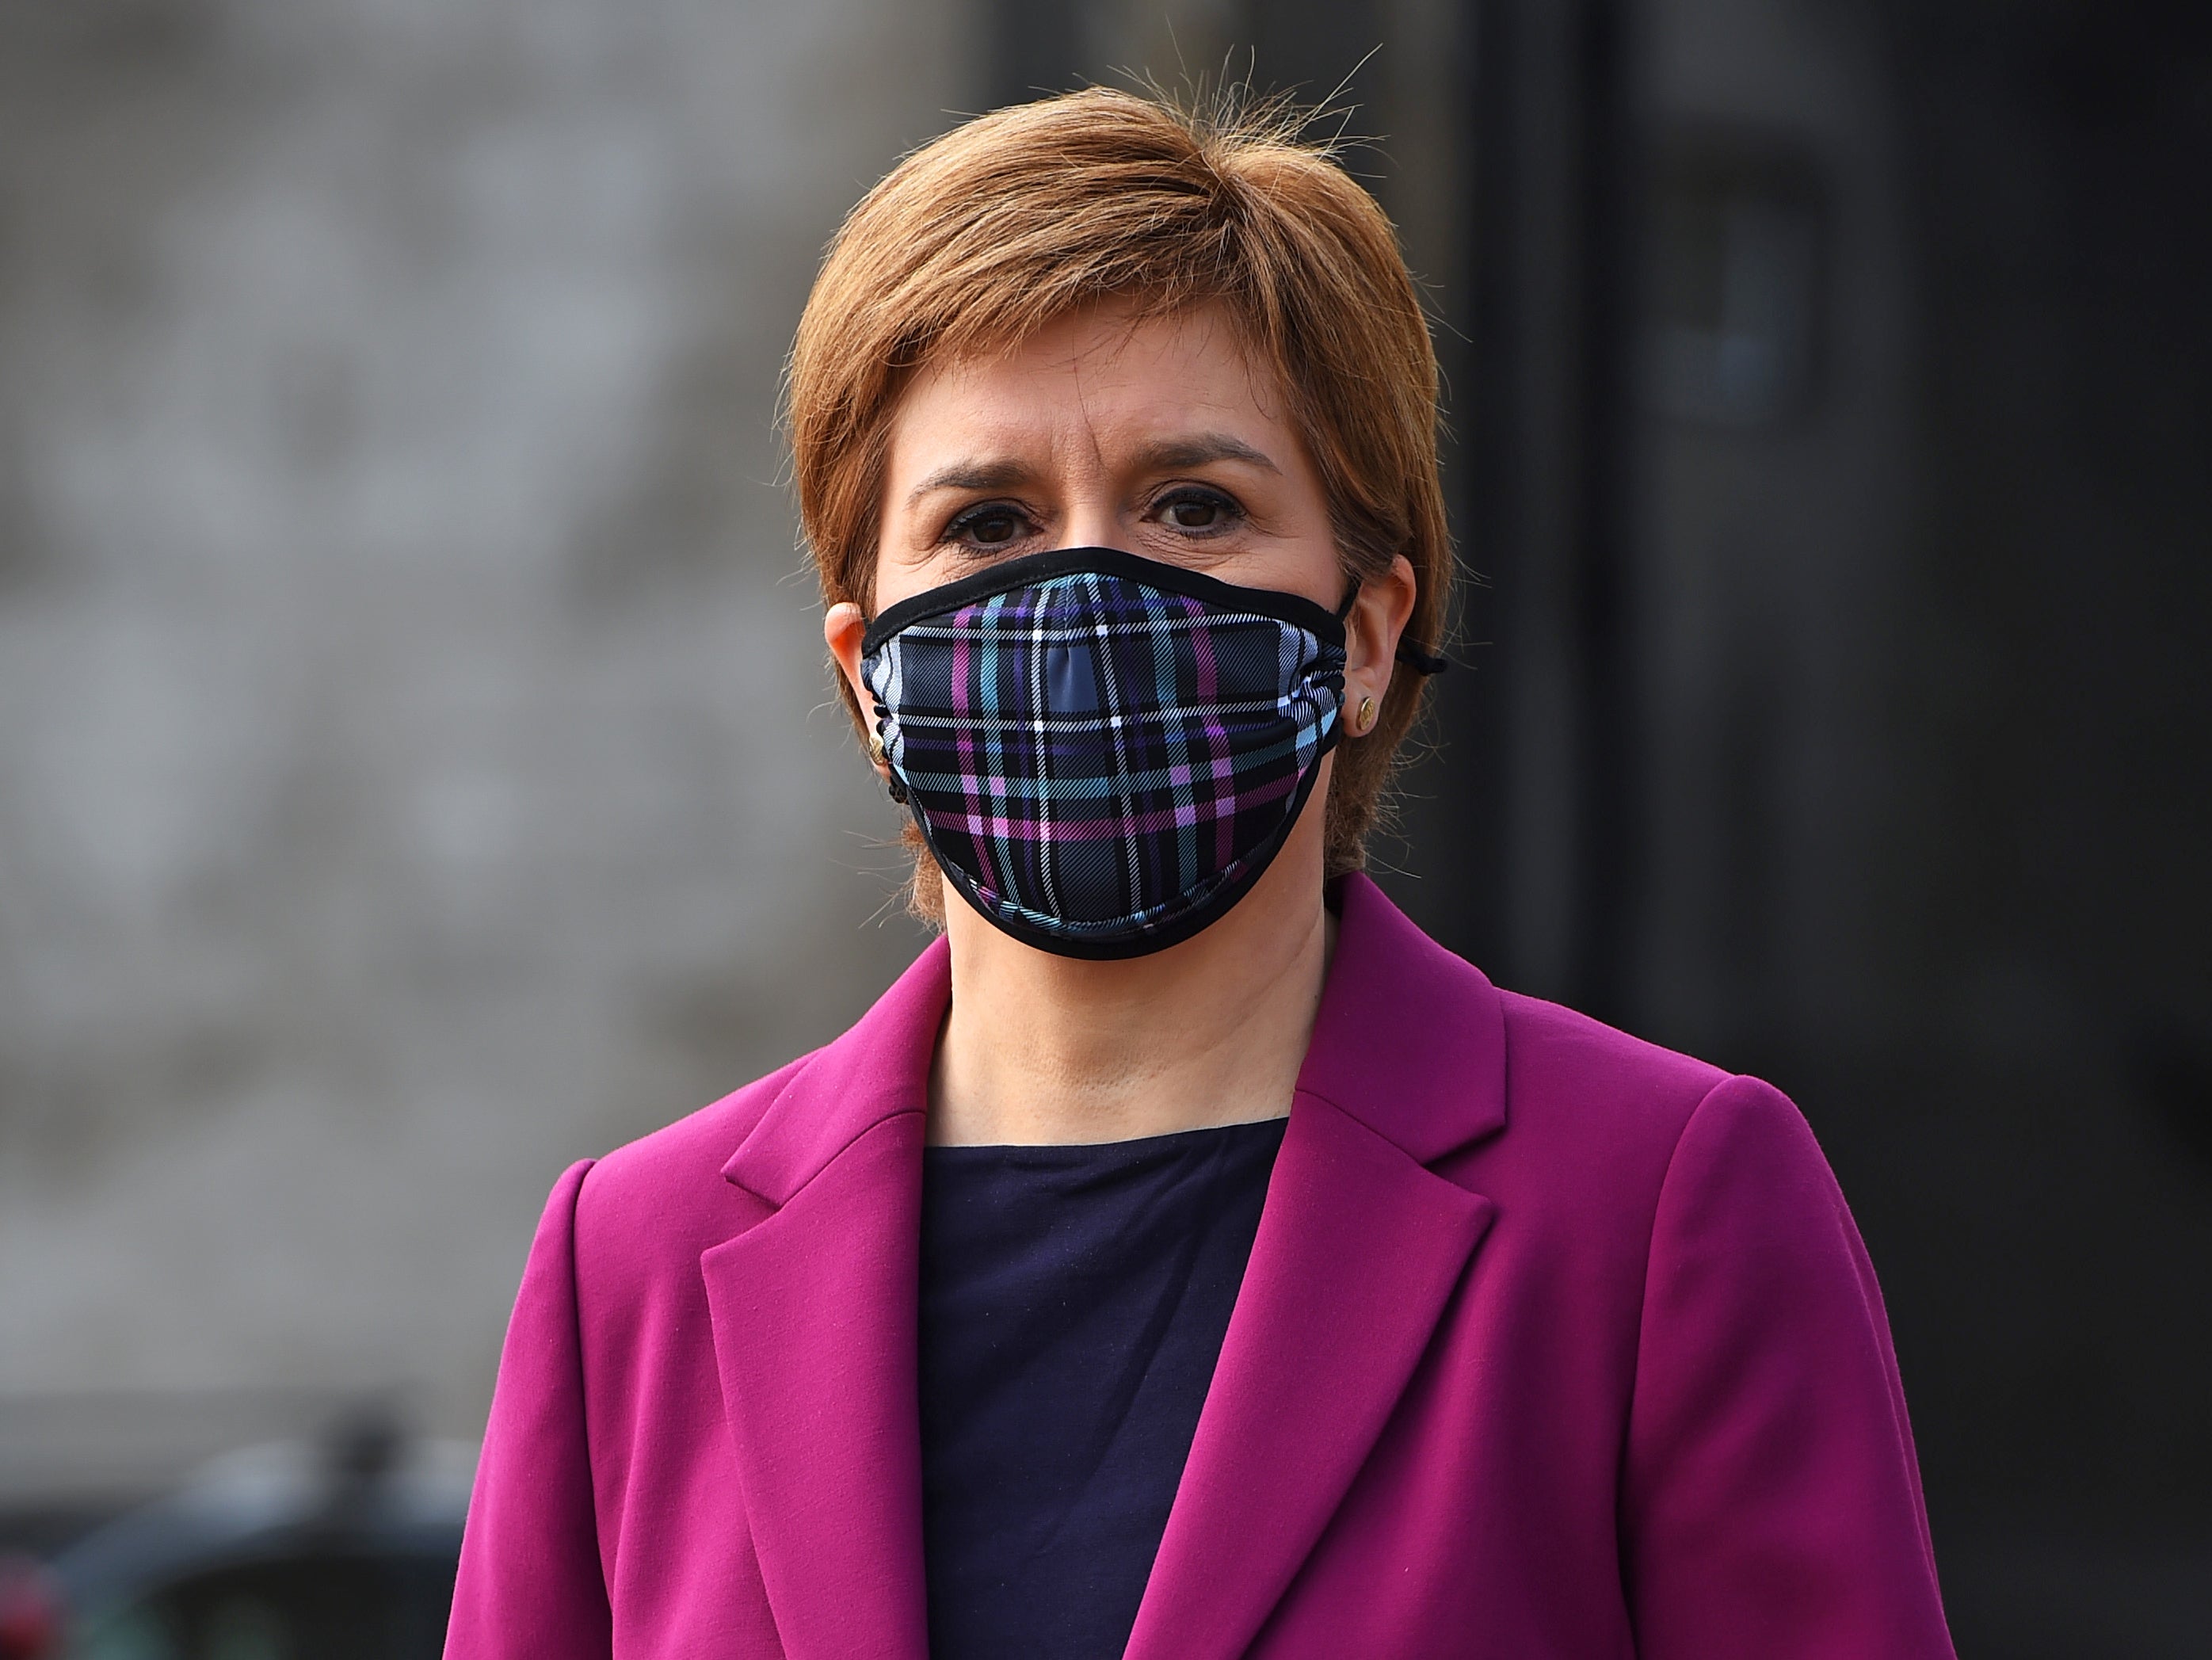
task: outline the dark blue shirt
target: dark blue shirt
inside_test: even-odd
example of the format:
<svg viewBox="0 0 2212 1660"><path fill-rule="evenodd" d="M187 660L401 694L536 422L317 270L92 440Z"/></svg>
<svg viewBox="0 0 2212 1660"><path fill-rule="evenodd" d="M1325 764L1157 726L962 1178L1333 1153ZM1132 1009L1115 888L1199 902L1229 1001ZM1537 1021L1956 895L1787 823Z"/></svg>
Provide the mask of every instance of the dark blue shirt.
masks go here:
<svg viewBox="0 0 2212 1660"><path fill-rule="evenodd" d="M1165 1524L1257 1229L1267 1183L1286 1119L1106 1144L1065 1146L929 1147L924 1152L919 1347L927 1615L933 1660L1109 1660L1122 1654Z"/></svg>

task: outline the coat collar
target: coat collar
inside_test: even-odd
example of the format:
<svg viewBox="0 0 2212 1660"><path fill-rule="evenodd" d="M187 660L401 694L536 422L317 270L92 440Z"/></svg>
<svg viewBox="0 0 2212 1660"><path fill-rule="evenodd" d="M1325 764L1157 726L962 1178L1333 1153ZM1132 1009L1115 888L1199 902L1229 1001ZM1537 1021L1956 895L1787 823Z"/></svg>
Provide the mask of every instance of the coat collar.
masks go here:
<svg viewBox="0 0 2212 1660"><path fill-rule="evenodd" d="M935 939L853 1027L811 1057L787 1082L722 1169L725 1178L779 1208L876 1125L902 1113L926 1113L928 1073L951 997L951 957L945 939Z"/></svg>
<svg viewBox="0 0 2212 1660"><path fill-rule="evenodd" d="M1127 1653L1133 1657L1232 1656L1248 1646L1334 1513L1386 1421L1491 1219L1491 1204L1428 1167L1505 1124L1503 1007L1483 976L1425 937L1362 875L1341 882L1339 939L1250 1261ZM781 1636L791 1656L926 1656L915 1342L921 1151L928 1067L950 996L949 955L935 942L860 1022L790 1077L722 1172L773 1207L772 1214L702 1256L721 1383L749 1523Z"/></svg>
<svg viewBox="0 0 2212 1660"><path fill-rule="evenodd" d="M1355 872L1336 886L1341 909L1337 944L1297 1089L1331 1103L1425 1166L1504 1127L1505 1120L1505 1049L1503 1006L1498 994L1480 971L1434 942L1401 912L1370 879Z"/></svg>

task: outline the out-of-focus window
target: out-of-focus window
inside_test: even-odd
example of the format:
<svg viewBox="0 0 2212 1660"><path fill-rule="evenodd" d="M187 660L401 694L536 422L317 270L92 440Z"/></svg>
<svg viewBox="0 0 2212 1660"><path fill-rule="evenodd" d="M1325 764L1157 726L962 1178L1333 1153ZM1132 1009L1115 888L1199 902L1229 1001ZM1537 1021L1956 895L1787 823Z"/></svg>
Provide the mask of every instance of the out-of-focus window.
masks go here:
<svg viewBox="0 0 2212 1660"><path fill-rule="evenodd" d="M1826 192L1814 165L1788 151L1747 140L1689 142L1673 148L1660 167L1650 230L1654 289L1650 302L1647 393L1662 412L1683 419L1738 428L1783 423L1807 413L1818 396L1826 228Z"/></svg>

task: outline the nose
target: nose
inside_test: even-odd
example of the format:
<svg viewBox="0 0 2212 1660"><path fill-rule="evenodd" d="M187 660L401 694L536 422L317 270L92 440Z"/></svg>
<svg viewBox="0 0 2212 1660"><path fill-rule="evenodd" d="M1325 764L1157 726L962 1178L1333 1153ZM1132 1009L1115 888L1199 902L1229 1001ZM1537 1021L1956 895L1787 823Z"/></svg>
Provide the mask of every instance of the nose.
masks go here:
<svg viewBox="0 0 2212 1660"><path fill-rule="evenodd" d="M1125 525L1116 504L1105 490L1079 485L1069 491L1063 545L1070 547L1104 547L1132 551L1133 526Z"/></svg>

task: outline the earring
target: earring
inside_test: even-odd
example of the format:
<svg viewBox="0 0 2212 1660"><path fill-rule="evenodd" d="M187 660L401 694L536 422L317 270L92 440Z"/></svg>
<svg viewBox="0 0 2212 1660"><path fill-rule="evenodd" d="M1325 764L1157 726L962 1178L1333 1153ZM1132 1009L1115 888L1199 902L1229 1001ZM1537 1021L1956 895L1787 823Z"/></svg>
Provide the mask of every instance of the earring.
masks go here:
<svg viewBox="0 0 2212 1660"><path fill-rule="evenodd" d="M1362 696L1355 719L1355 735L1364 736L1370 730L1374 723L1375 713L1375 702L1372 696Z"/></svg>
<svg viewBox="0 0 2212 1660"><path fill-rule="evenodd" d="M868 735L867 750L872 763L889 770L887 752L880 734L872 731ZM895 773L886 779L887 793L896 804L905 806L908 800L908 791Z"/></svg>

